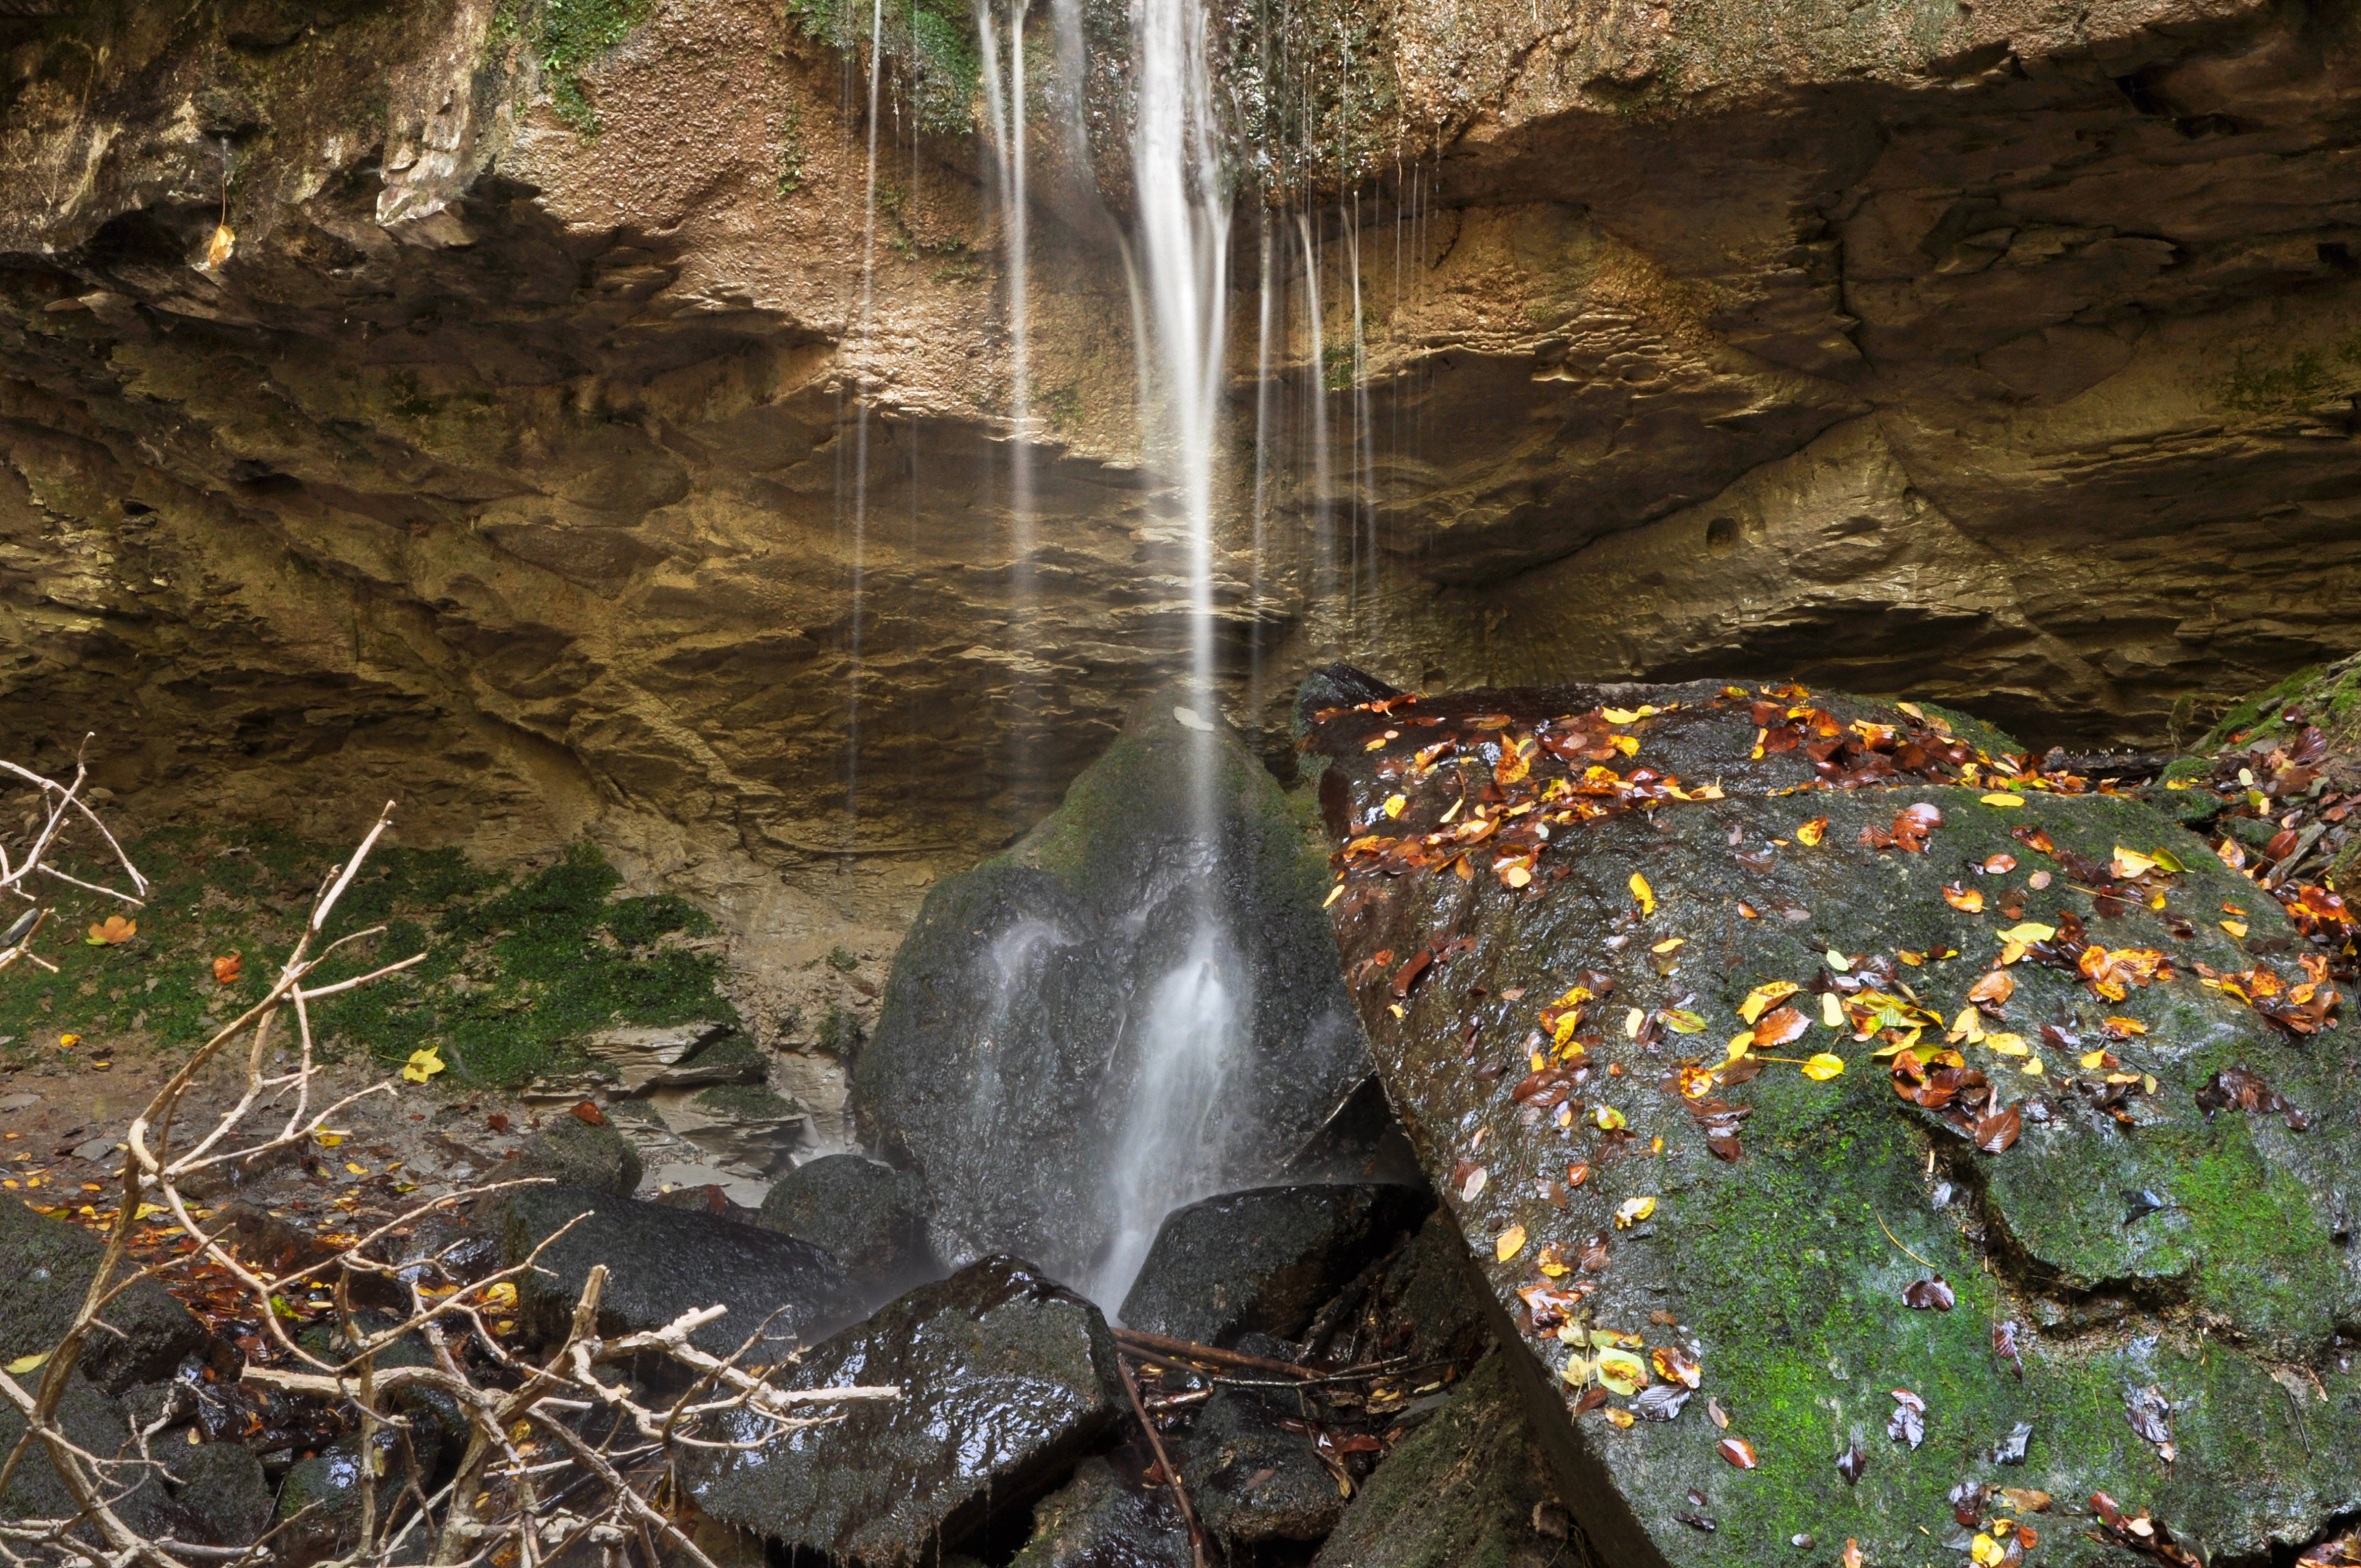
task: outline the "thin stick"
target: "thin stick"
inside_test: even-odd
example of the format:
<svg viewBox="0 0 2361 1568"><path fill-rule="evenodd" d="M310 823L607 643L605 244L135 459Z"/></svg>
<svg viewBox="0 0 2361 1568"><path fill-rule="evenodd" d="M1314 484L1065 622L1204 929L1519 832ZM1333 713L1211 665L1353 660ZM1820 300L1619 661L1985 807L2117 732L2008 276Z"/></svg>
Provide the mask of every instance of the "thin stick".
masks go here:
<svg viewBox="0 0 2361 1568"><path fill-rule="evenodd" d="M1888 1240L1899 1250L1939 1277L1940 1271L1938 1266L1901 1244L1883 1217L1882 1212L1877 1212L1876 1217Z"/></svg>
<svg viewBox="0 0 2361 1568"><path fill-rule="evenodd" d="M1168 1453L1153 1420L1146 1409L1131 1368L1119 1349L1116 1362L1129 1401L1163 1473L1170 1485L1190 1535L1193 1568L1207 1568L1203 1535L1180 1471Z"/></svg>
<svg viewBox="0 0 2361 1568"><path fill-rule="evenodd" d="M1144 1359L1177 1359L1195 1361L1216 1366L1227 1366L1303 1379L1317 1376L1333 1369L1324 1365L1310 1367L1255 1356L1188 1341L1128 1329L1114 1329L1112 1333L1119 1344L1130 1347Z"/></svg>

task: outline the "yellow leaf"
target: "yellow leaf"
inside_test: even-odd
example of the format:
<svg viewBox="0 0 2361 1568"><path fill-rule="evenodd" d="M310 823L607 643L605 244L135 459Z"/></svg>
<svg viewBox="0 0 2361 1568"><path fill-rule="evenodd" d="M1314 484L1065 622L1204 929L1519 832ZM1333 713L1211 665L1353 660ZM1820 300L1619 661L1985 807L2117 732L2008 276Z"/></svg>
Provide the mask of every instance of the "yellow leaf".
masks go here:
<svg viewBox="0 0 2361 1568"><path fill-rule="evenodd" d="M1971 1042L1981 1042L1984 1037L1979 1009L1971 1004L1962 1009L1951 1025L1950 1033Z"/></svg>
<svg viewBox="0 0 2361 1568"><path fill-rule="evenodd" d="M2149 857L2158 866L2168 872L2176 873L2186 872L2186 864L2169 850L2160 848L2149 852Z"/></svg>
<svg viewBox="0 0 2361 1568"><path fill-rule="evenodd" d="M1655 908L1656 899L1647 880L1641 874L1635 872L1629 878L1629 888L1641 905L1643 916L1652 916Z"/></svg>
<svg viewBox="0 0 2361 1568"><path fill-rule="evenodd" d="M2222 928L2234 938L2244 938L2248 933L2249 927L2245 922L2230 919L2224 919L2219 922Z"/></svg>
<svg viewBox="0 0 2361 1568"><path fill-rule="evenodd" d="M1828 817L1820 817L1806 821L1796 828L1794 835L1795 841L1806 847L1817 847L1822 840L1828 826Z"/></svg>
<svg viewBox="0 0 2361 1568"><path fill-rule="evenodd" d="M1686 938L1670 938L1651 947L1651 952L1661 955L1674 952L1685 945Z"/></svg>
<svg viewBox="0 0 2361 1568"><path fill-rule="evenodd" d="M60 1049L71 1049L82 1043L82 1037L79 1034L71 1033L60 1034L59 1044Z"/></svg>
<svg viewBox="0 0 2361 1568"><path fill-rule="evenodd" d="M2147 1033L2147 1026L2138 1020L2122 1016L2109 1016L2103 1020L2106 1027L2120 1035L2130 1036L2143 1036Z"/></svg>
<svg viewBox="0 0 2361 1568"><path fill-rule="evenodd" d="M1926 722L1927 717L1923 709L1916 703L1905 702L1896 702L1895 706L1899 710L1922 722Z"/></svg>
<svg viewBox="0 0 2361 1568"><path fill-rule="evenodd" d="M1399 793L1388 797L1384 804L1384 815L1389 818L1400 818L1407 806L1407 796Z"/></svg>
<svg viewBox="0 0 2361 1568"><path fill-rule="evenodd" d="M1610 1131L1622 1130L1628 1126L1628 1123L1622 1113L1611 1106L1601 1103L1592 1106L1592 1119L1595 1124L1602 1130Z"/></svg>
<svg viewBox="0 0 2361 1568"><path fill-rule="evenodd" d="M1668 1026L1679 1033L1686 1035L1702 1032L1708 1026L1705 1019L1694 1012L1683 1009L1671 1009L1661 1012L1660 1016Z"/></svg>
<svg viewBox="0 0 2361 1568"><path fill-rule="evenodd" d="M1633 1007L1627 1010L1624 1026L1627 1037L1636 1039L1645 1021L1645 1012L1642 1009Z"/></svg>
<svg viewBox="0 0 2361 1568"><path fill-rule="evenodd" d="M1831 948L1822 956L1832 970L1839 973L1848 972L1851 967L1850 961L1842 952Z"/></svg>
<svg viewBox="0 0 2361 1568"><path fill-rule="evenodd" d="M1794 982L1777 980L1754 988L1744 1000L1739 1010L1741 1019L1752 1025L1771 1004L1798 992L1802 988Z"/></svg>
<svg viewBox="0 0 2361 1568"><path fill-rule="evenodd" d="M1340 881L1332 890L1330 894L1323 902L1323 909L1332 905L1344 895L1346 886Z"/></svg>
<svg viewBox="0 0 2361 1568"><path fill-rule="evenodd" d="M218 270L234 256L236 237L235 232L225 224L217 225L209 239L203 267L209 270Z"/></svg>
<svg viewBox="0 0 2361 1568"><path fill-rule="evenodd" d="M1823 1052L1813 1055L1805 1064L1802 1069L1804 1076L1817 1081L1826 1081L1840 1075L1846 1068L1842 1058L1831 1053Z"/></svg>
<svg viewBox="0 0 2361 1568"><path fill-rule="evenodd" d="M1620 1430L1628 1430L1636 1424L1636 1419L1631 1411L1622 1409L1609 1408L1603 1412L1607 1420Z"/></svg>
<svg viewBox="0 0 2361 1568"><path fill-rule="evenodd" d="M1636 755L1640 743L1636 737L1625 735L1609 737L1612 745L1626 757Z"/></svg>
<svg viewBox="0 0 2361 1568"><path fill-rule="evenodd" d="M1753 1040L1752 1029L1741 1030L1728 1041L1726 1060L1733 1061L1742 1057L1752 1048Z"/></svg>
<svg viewBox="0 0 2361 1568"><path fill-rule="evenodd" d="M1512 1225L1498 1236L1495 1246L1496 1257L1499 1261L1505 1262L1516 1256L1525 1245L1527 1239L1527 1233L1522 1225Z"/></svg>
<svg viewBox="0 0 2361 1568"><path fill-rule="evenodd" d="M400 1075L405 1080L421 1085L427 1082L431 1078L445 1069L446 1065L436 1053L436 1047L430 1047L412 1052Z"/></svg>
<svg viewBox="0 0 2361 1568"><path fill-rule="evenodd" d="M2037 1057L2029 1057L2021 1066L2021 1071L2029 1076L2040 1076L2046 1071L2044 1062Z"/></svg>
<svg viewBox="0 0 2361 1568"><path fill-rule="evenodd" d="M19 1358L7 1364L5 1369L12 1376L22 1375L38 1369L48 1362L53 1354L53 1350L44 1350Z"/></svg>
<svg viewBox="0 0 2361 1568"><path fill-rule="evenodd" d="M1997 1032L1985 1035L1982 1043L1989 1048L2004 1056L2024 1056L2028 1054L2029 1048L2022 1037L2013 1033Z"/></svg>
<svg viewBox="0 0 2361 1568"><path fill-rule="evenodd" d="M2004 792L1996 792L1982 795L1980 800L1988 806L2005 808L2021 806L2024 803L2023 797L2015 794Z"/></svg>
<svg viewBox="0 0 2361 1568"><path fill-rule="evenodd" d="M1599 1382L1616 1395L1630 1397L1651 1381L1645 1362L1637 1354L1628 1350L1611 1349L1601 1351L1597 1361L1597 1375Z"/></svg>
<svg viewBox="0 0 2361 1568"><path fill-rule="evenodd" d="M346 1170L352 1174L365 1176L368 1173L366 1168L355 1163L347 1161L346 1165Z"/></svg>
<svg viewBox="0 0 2361 1568"><path fill-rule="evenodd" d="M315 1142L324 1148L334 1148L340 1146L346 1135L342 1134L323 1132L315 1135Z"/></svg>
<svg viewBox="0 0 2361 1568"><path fill-rule="evenodd" d="M1837 994L1831 992L1823 993L1821 1006L1821 1021L1824 1027L1841 1028L1846 1021Z"/></svg>
<svg viewBox="0 0 2361 1568"><path fill-rule="evenodd" d="M1654 1195L1627 1200L1620 1205L1613 1217L1616 1228L1622 1229L1651 1218L1655 1209L1657 1201Z"/></svg>
<svg viewBox="0 0 2361 1568"><path fill-rule="evenodd" d="M2056 936L2056 928L2051 926L2030 921L2021 923L1997 934L2004 942L2014 944L2028 944L2048 940Z"/></svg>
<svg viewBox="0 0 2361 1568"><path fill-rule="evenodd" d="M2113 849L2112 868L2115 877L2128 880L2139 877L2158 864L2154 857L2139 853L2118 844Z"/></svg>
<svg viewBox="0 0 2361 1568"><path fill-rule="evenodd" d="M1603 708L1600 715L1612 724L1628 724L1635 722L1642 716L1639 711L1617 708Z"/></svg>
<svg viewBox="0 0 2361 1568"><path fill-rule="evenodd" d="M1996 1568L2006 1557L2006 1551L1989 1534L1978 1533L1971 1543L1971 1558L1976 1568Z"/></svg>
<svg viewBox="0 0 2361 1568"><path fill-rule="evenodd" d="M2080 1059L2080 1066L2085 1069L2094 1070L2104 1067L2106 1054L2105 1050L2095 1050L2084 1054Z"/></svg>

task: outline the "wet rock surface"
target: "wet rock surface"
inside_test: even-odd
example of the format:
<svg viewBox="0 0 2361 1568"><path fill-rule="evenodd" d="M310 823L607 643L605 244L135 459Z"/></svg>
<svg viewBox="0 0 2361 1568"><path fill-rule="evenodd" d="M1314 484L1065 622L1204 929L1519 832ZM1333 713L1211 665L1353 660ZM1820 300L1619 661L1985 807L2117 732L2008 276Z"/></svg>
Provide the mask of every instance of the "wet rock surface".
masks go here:
<svg viewBox="0 0 2361 1568"><path fill-rule="evenodd" d="M1380 1069L1412 1140L1518 1335L1510 1367L1550 1417L1535 1425L1589 1549L1609 1561L1759 1563L1766 1541L1856 1539L1868 1561L1900 1561L2005 1518L2010 1486L2076 1500L2101 1489L2219 1556L2261 1556L2273 1540L2303 1540L2361 1501L2341 1453L2361 1439L2361 1392L2336 1334L2361 1298L2352 1248L2354 1083L2342 1045L2344 928L2297 929L2269 897L2140 800L2024 775L1994 736L1820 693L1699 685L1494 691L1330 715L1312 736L1346 891L1331 911ZM2105 1552L2065 1520L2034 1520L2048 1563L2097 1563Z"/></svg>
<svg viewBox="0 0 2361 1568"><path fill-rule="evenodd" d="M138 1457L127 1404L77 1375L70 1381L58 1407L58 1426L67 1439L88 1453L108 1459ZM38 1443L19 1464L5 1494L0 1494L0 1518L73 1518L81 1509ZM126 1524L151 1538L203 1529L201 1514L178 1504L153 1473L125 1475L125 1495L115 1507ZM23 1417L13 1405L0 1401L0 1453L12 1450L26 1430Z"/></svg>
<svg viewBox="0 0 2361 1568"><path fill-rule="evenodd" d="M904 1288L930 1272L925 1233L925 1190L917 1177L854 1155L824 1156L796 1168L772 1186L754 1222L765 1228L797 1236L827 1250L865 1288Z"/></svg>
<svg viewBox="0 0 2361 1568"><path fill-rule="evenodd" d="M1103 1459L1092 1458L1079 1464L1071 1482L1034 1505L1034 1532L1011 1561L1010 1568L1188 1568L1192 1562L1188 1534L1168 1493L1148 1490Z"/></svg>
<svg viewBox="0 0 2361 1568"><path fill-rule="evenodd" d="M637 1149L609 1121L594 1123L566 1112L552 1117L519 1148L515 1160L498 1174L503 1179L544 1179L565 1186L594 1190L617 1197L630 1197L642 1182L642 1163Z"/></svg>
<svg viewBox="0 0 2361 1568"><path fill-rule="evenodd" d="M1504 1355L1495 1354L1462 1380L1440 1412L1398 1446L1359 1490L1314 1558L1314 1568L1540 1568L1576 1560L1570 1518L1556 1497L1556 1483L1532 1430Z"/></svg>
<svg viewBox="0 0 2361 1568"><path fill-rule="evenodd" d="M1368 1265L1397 1245L1432 1205L1432 1196L1420 1189L1395 1186L1326 1184L1259 1189L1202 1200L1167 1217L1121 1310L1126 1327L1204 1344L1229 1345L1249 1332L1288 1341L1301 1336L1320 1310Z"/></svg>
<svg viewBox="0 0 2361 1568"><path fill-rule="evenodd" d="M827 1253L807 1242L705 1212L654 1206L586 1188L523 1188L505 1198L500 1223L502 1263L511 1267L578 1215L586 1216L541 1255L540 1268L519 1281L520 1319L532 1335L546 1340L563 1333L592 1266L604 1262L609 1271L599 1310L599 1332L605 1336L661 1327L685 1311L719 1302L730 1310L696 1332L691 1342L714 1354L727 1354L761 1328L767 1352L783 1351L830 1331L854 1314L843 1272Z"/></svg>
<svg viewBox="0 0 2361 1568"><path fill-rule="evenodd" d="M1180 1462L1203 1529L1234 1547L1276 1541L1317 1541L1324 1537L1340 1518L1345 1503L1337 1480L1313 1450L1294 1398L1283 1390L1224 1387L1217 1389L1196 1418Z"/></svg>
<svg viewBox="0 0 2361 1568"><path fill-rule="evenodd" d="M876 1035L855 1068L853 1104L864 1133L924 1178L931 1208L929 1236L938 1257L953 1266L998 1250L1032 1257L1061 1277L1091 1282L1128 1220L1139 1256L1168 1204L1268 1179L1367 1075L1367 1061L1318 913L1320 867L1287 796L1227 731L1203 737L1174 717L1175 701L1156 698L1070 791L1064 804L1012 850L934 888L892 968ZM1157 1044L1159 1027L1190 1035L1234 1028L1237 1053L1191 1146L1137 1158L1121 1153L1135 1085L1151 1059L1180 1048ZM1191 763L1201 743L1211 755L1217 851L1210 856L1192 832ZM1126 1175L1159 1177L1169 1168L1191 1184L1146 1213L1125 1213L1114 1189ZM1219 932L1210 952L1193 951L1204 914Z"/></svg>
<svg viewBox="0 0 2361 1568"><path fill-rule="evenodd" d="M848 1406L843 1420L786 1435L751 1453L719 1458L691 1479L698 1507L722 1522L763 1535L791 1552L809 1551L877 1568L906 1568L962 1543L1056 1485L1115 1425L1125 1403L1111 1339L1098 1310L1021 1261L993 1257L912 1292L813 1350L787 1377L791 1387L897 1385L903 1399Z"/></svg>
<svg viewBox="0 0 2361 1568"><path fill-rule="evenodd" d="M38 1214L12 1198L0 1201L0 1360L10 1361L54 1347L78 1314L105 1247L92 1232ZM94 1331L85 1341L77 1370L109 1391L119 1393L135 1384L167 1380L183 1357L203 1348L210 1338L203 1325L159 1283L148 1279L132 1285L101 1314L101 1321L116 1332Z"/></svg>
<svg viewBox="0 0 2361 1568"><path fill-rule="evenodd" d="M275 1496L259 1461L249 1448L236 1442L212 1442L188 1447L166 1456L166 1469L178 1504L202 1522L208 1541L217 1545L240 1546L251 1543L269 1526Z"/></svg>

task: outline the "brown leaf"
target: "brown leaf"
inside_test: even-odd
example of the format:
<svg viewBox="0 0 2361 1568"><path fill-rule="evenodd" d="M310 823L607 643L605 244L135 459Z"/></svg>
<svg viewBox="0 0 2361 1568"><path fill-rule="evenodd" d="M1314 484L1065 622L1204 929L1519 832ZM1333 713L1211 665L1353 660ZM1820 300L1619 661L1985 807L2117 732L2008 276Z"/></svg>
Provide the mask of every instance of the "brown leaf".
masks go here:
<svg viewBox="0 0 2361 1568"><path fill-rule="evenodd" d="M1724 1437L1716 1443L1716 1452L1731 1465L1741 1470L1751 1470L1758 1466L1759 1461L1753 1447L1747 1440L1740 1437Z"/></svg>
<svg viewBox="0 0 2361 1568"><path fill-rule="evenodd" d="M1758 1050L1773 1048L1785 1045L1802 1036L1809 1027L1809 1020L1793 1006L1782 1006L1760 1017L1753 1028L1753 1047Z"/></svg>
<svg viewBox="0 0 2361 1568"><path fill-rule="evenodd" d="M2021 1135L2023 1121L2020 1102L2012 1102L2008 1107L1978 1122L1972 1138L1978 1149L1989 1155L1997 1155L2013 1146Z"/></svg>
<svg viewBox="0 0 2361 1568"><path fill-rule="evenodd" d="M2015 981L2007 970L1995 970L1988 972L1971 988L1968 993L1969 999L1977 1004L1997 1010L2007 1003L2014 994Z"/></svg>
<svg viewBox="0 0 2361 1568"><path fill-rule="evenodd" d="M1905 1287L1904 1293L1905 1305L1915 1310L1935 1310L1949 1312L1956 1304L1955 1293L1946 1281L1939 1277L1916 1280Z"/></svg>
<svg viewBox="0 0 2361 1568"><path fill-rule="evenodd" d="M595 1103L586 1100L577 1103L571 1108L571 1114L585 1124L594 1126L605 1126L608 1123L608 1118Z"/></svg>

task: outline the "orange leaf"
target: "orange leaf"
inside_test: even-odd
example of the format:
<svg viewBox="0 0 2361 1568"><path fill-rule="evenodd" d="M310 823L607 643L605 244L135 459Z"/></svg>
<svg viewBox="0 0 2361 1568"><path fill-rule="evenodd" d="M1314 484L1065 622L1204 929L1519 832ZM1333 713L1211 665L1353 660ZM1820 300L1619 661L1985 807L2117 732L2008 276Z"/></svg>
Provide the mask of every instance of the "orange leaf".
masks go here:
<svg viewBox="0 0 2361 1568"><path fill-rule="evenodd" d="M1945 885L1941 890L1945 901L1952 906L1965 913L1980 913L1983 907L1983 896L1981 891L1955 883Z"/></svg>
<svg viewBox="0 0 2361 1568"><path fill-rule="evenodd" d="M242 961L240 954L235 951L225 956L212 959L212 970L216 982L224 986L234 985L241 978Z"/></svg>
<svg viewBox="0 0 2361 1568"><path fill-rule="evenodd" d="M1772 1048L1787 1044L1801 1036L1810 1025L1803 1014L1790 1006L1782 1006L1764 1015L1756 1023L1753 1032L1753 1047L1758 1050Z"/></svg>

